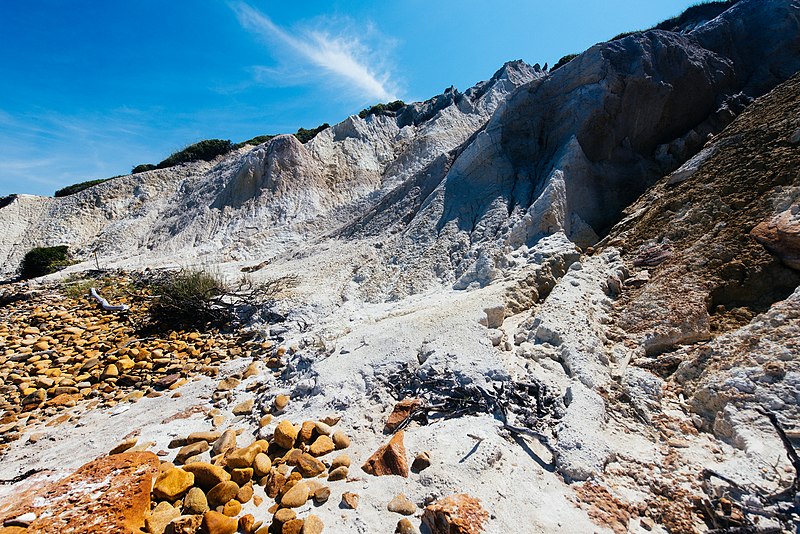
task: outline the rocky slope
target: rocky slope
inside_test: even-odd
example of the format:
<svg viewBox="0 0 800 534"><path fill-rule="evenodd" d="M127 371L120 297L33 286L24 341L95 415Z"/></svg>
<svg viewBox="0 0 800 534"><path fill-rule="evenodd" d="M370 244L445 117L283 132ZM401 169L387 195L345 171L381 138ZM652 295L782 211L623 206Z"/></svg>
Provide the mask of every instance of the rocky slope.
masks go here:
<svg viewBox="0 0 800 534"><path fill-rule="evenodd" d="M20 195L0 213L3 226L9 228L0 238L3 275L12 274L24 253L33 246L67 244L85 258L95 249L107 259L126 259L144 252L151 260L156 256L220 259L236 259L275 255L287 243L304 239L309 233L318 234L341 223L371 199L465 141L517 87L545 74L539 69L518 61L508 63L489 80L461 93L453 89L426 102L408 105L396 116L373 115L363 119L354 116L322 132L304 146L294 136L284 135L257 147L248 147L210 163L200 162L118 178L66 198L46 199Z"/></svg>
<svg viewBox="0 0 800 534"><path fill-rule="evenodd" d="M774 432L766 419L754 410L762 407L776 412L781 422L793 431L797 420L798 376L797 359L800 330L798 311L800 272L793 260L800 250L796 237L800 227L795 216L800 195L800 178L797 173L800 132L800 77L795 76L756 102L682 168L662 180L628 209L629 215L613 229L606 243L624 247L639 286L623 290L616 307L616 325L638 353L633 363L668 376L702 420L701 427L758 454L763 454L763 444Z"/></svg>
<svg viewBox="0 0 800 534"><path fill-rule="evenodd" d="M87 263L15 290L32 296L27 302L4 298L0 384L9 393L0 428L14 437L0 464L0 504L0 518L15 520L21 513L50 514L42 500L16 498L22 491L70 486L57 481L133 436L162 459L160 472L207 496L222 493L188 479L192 461L217 464L219 477L237 477L237 494L213 512L195 513L185 500L141 490L136 497L152 504L137 522L176 517L212 532L253 531L251 519L290 533L322 522L327 532L489 532L790 532L797 529L797 468L787 450L798 437L800 298L797 152L800 140L800 3L794 0L741 0L711 20L682 20L679 31L647 31L597 45L551 74L515 61L463 94L453 90L389 116L351 117L303 145L287 135L217 160L120 178L64 199L20 197L0 210L0 247L8 274L28 246L67 242L82 255L99 248L102 267L207 264L232 281L245 269L253 282L292 278L297 283L246 326L247 342L215 341L220 350L205 355L206 336L177 331L159 339L134 339L137 355L159 349L158 361L143 355L126 383L104 372L135 333L102 309L87 309L82 324L114 324L113 334L65 336L61 316L78 317L90 301L60 300L65 276L83 277ZM313 445L337 430L347 435L350 466L343 477L334 453ZM72 404L51 410L61 381L82 380ZM148 306L144 295L112 294L133 305L133 316ZM43 341L60 356L31 352ZM26 323L46 313L35 332ZM246 469L267 474L246 481ZM408 470L415 457L427 467ZM177 381L162 389L165 373Z"/></svg>

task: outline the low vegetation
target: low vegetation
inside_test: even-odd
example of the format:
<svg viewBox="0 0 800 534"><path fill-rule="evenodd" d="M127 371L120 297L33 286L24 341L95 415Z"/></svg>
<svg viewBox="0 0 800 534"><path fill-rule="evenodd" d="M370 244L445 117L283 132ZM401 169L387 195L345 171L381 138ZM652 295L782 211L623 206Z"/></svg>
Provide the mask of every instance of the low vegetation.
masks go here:
<svg viewBox="0 0 800 534"><path fill-rule="evenodd" d="M208 139L192 144L181 150L172 154L160 163L155 166L160 169L170 167L183 163L192 162L201 160L206 161L210 161L217 157L229 153L234 147L230 140L212 139Z"/></svg>
<svg viewBox="0 0 800 534"><path fill-rule="evenodd" d="M684 25L693 20L710 20L716 17L740 1L738 0L723 0L719 1L702 2L691 6L685 10L678 16L665 20L653 27L653 29L672 31L677 31Z"/></svg>
<svg viewBox="0 0 800 534"><path fill-rule="evenodd" d="M693 21L705 21L713 19L740 1L741 0L720 0L716 1L702 2L691 6L684 11L680 15L664 20L648 30L656 30L673 31L677 32L685 30L686 25ZM621 33L613 37L611 41L618 40L647 30L635 30Z"/></svg>
<svg viewBox="0 0 800 534"><path fill-rule="evenodd" d="M112 179L113 178L108 178L104 179L99 179L82 182L65 187L56 191L54 194L55 197L63 197L71 195L79 192L99 184L103 183Z"/></svg>
<svg viewBox="0 0 800 534"><path fill-rule="evenodd" d="M186 269L176 272L166 273L162 280L154 282L152 290L156 297L150 307L150 319L154 325L162 325L172 327L196 328L210 325L224 325L231 321L230 310L222 304L221 299L228 292L228 288L219 275L200 269Z"/></svg>
<svg viewBox="0 0 800 534"><path fill-rule="evenodd" d="M24 279L28 279L46 275L57 271L67 266L71 263L68 251L68 247L64 245L50 247L37 247L32 249L25 254L20 266L20 276Z"/></svg>
<svg viewBox="0 0 800 534"><path fill-rule="evenodd" d="M134 174L140 173L148 171L157 169L157 166L153 164L141 164L133 167L131 173Z"/></svg>
<svg viewBox="0 0 800 534"><path fill-rule="evenodd" d="M17 198L17 194L13 194L9 195L0 197L0 209L10 204Z"/></svg>
<svg viewBox="0 0 800 534"><path fill-rule="evenodd" d="M405 107L405 103L401 100L397 100L389 103L380 103L364 109L359 114L359 118L365 119L369 116L374 115L378 116L383 115L395 116L396 112Z"/></svg>
<svg viewBox="0 0 800 534"><path fill-rule="evenodd" d="M578 56L578 54L567 54L559 59L558 61L550 70L551 73L564 65L568 63Z"/></svg>
<svg viewBox="0 0 800 534"><path fill-rule="evenodd" d="M274 135L261 135L234 145L236 149L246 146L257 146L261 144L265 143L277 136Z"/></svg>
<svg viewBox="0 0 800 534"><path fill-rule="evenodd" d="M152 170L167 168L184 163L199 161L211 161L217 157L246 146L256 146L268 142L277 135L259 135L251 139L235 144L229 140L213 139L200 141L172 154L156 165L152 164L140 164L133 167L131 173L135 174ZM320 132L330 127L329 123L325 123L311 130L300 127L294 135L301 143L306 143L312 139Z"/></svg>
<svg viewBox="0 0 800 534"><path fill-rule="evenodd" d="M304 144L314 138L317 134L331 126L327 123L323 123L323 124L313 129L309 130L300 127L294 135L300 142Z"/></svg>

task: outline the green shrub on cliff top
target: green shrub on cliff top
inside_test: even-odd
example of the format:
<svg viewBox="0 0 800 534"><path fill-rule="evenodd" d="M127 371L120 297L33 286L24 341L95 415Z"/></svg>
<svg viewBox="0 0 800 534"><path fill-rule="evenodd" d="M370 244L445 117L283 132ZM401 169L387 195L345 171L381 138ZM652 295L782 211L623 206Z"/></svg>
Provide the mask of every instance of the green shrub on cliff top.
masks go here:
<svg viewBox="0 0 800 534"><path fill-rule="evenodd" d="M51 247L37 247L32 249L25 254L20 266L20 276L24 279L34 278L55 272L69 265L68 247L64 245Z"/></svg>
<svg viewBox="0 0 800 534"><path fill-rule="evenodd" d="M174 166L179 164L201 160L206 161L210 161L218 156L223 155L229 152L233 149L233 145L230 140L211 139L209 140L204 140L188 146L182 150L174 153L157 165L156 167L160 169Z"/></svg>
<svg viewBox="0 0 800 534"><path fill-rule="evenodd" d="M105 182L112 178L107 178L105 179L99 179L82 182L65 187L56 191L54 194L55 197L63 197L74 194L91 187Z"/></svg>

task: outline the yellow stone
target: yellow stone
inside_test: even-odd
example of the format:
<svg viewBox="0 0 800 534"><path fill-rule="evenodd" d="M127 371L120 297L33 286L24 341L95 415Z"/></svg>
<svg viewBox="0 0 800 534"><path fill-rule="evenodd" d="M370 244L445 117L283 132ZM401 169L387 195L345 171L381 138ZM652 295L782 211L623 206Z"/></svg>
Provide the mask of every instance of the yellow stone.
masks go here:
<svg viewBox="0 0 800 534"><path fill-rule="evenodd" d="M290 449L292 448L297 437L298 431L288 420L282 420L275 429L274 436L274 440L277 445L285 449Z"/></svg>
<svg viewBox="0 0 800 534"><path fill-rule="evenodd" d="M322 435L317 438L311 446L309 450L310 454L314 456L322 456L327 454L335 450L335 446L333 442L329 436Z"/></svg>
<svg viewBox="0 0 800 534"><path fill-rule="evenodd" d="M303 482L298 482L290 489L285 493L281 499L281 505L290 508L296 508L302 506L308 500L309 494L309 490L308 485Z"/></svg>
<svg viewBox="0 0 800 534"><path fill-rule="evenodd" d="M159 476L153 488L153 493L156 498L164 500L173 501L183 496L186 491L193 486L195 478L193 473L187 472L179 468L170 468Z"/></svg>

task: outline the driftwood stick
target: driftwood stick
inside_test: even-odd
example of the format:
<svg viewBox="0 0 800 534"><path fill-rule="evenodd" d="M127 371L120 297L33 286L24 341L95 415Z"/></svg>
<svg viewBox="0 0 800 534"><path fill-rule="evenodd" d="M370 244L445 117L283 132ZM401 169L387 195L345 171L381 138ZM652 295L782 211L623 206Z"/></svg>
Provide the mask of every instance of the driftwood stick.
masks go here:
<svg viewBox="0 0 800 534"><path fill-rule="evenodd" d="M31 469L10 479L0 479L0 485L6 485L15 484L37 473L44 471L41 467L37 469Z"/></svg>
<svg viewBox="0 0 800 534"><path fill-rule="evenodd" d="M130 307L124 304L120 305L112 305L104 298L99 295L96 289L93 286L90 290L90 294L94 299L98 301L103 309L107 311L119 312L124 311L128 311Z"/></svg>
<svg viewBox="0 0 800 534"><path fill-rule="evenodd" d="M779 436L786 451L788 457L795 471L795 478L793 483L789 490L794 496L800 488L800 458L779 421L774 413L762 408L756 408L756 411L767 417Z"/></svg>
<svg viewBox="0 0 800 534"><path fill-rule="evenodd" d="M711 469L705 468L702 472L704 478L708 479L709 478L714 477L719 479L733 487L739 489L743 489L747 490L749 488L743 488L740 484L725 476Z"/></svg>

